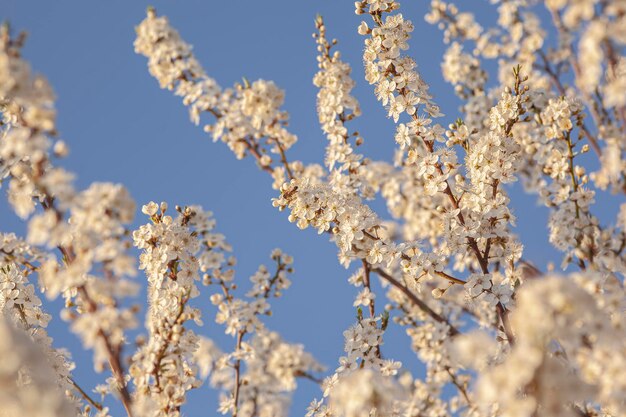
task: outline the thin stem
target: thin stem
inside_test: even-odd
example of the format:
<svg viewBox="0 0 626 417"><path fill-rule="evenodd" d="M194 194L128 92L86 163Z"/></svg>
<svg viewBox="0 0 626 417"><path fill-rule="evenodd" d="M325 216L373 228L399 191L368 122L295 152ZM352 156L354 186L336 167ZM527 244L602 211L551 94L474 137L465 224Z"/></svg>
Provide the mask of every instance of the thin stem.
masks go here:
<svg viewBox="0 0 626 417"><path fill-rule="evenodd" d="M323 384L323 379L318 378L313 375L309 373L304 371L299 370L294 373L294 377L298 377L302 378L307 379L319 385Z"/></svg>
<svg viewBox="0 0 626 417"><path fill-rule="evenodd" d="M371 294L370 276L371 266L366 260L362 260L363 268L363 285ZM369 300L369 305L368 305L370 317L372 320L375 316L375 302L373 298ZM381 358L381 354L380 345L376 345L376 354L377 358Z"/></svg>
<svg viewBox="0 0 626 417"><path fill-rule="evenodd" d="M364 287L368 289L371 293L370 278L370 265L366 260L362 260L363 268L363 281ZM373 298L368 305L369 309L370 317L374 318L375 314L375 304Z"/></svg>
<svg viewBox="0 0 626 417"><path fill-rule="evenodd" d="M450 377L452 382L463 397L468 405L468 406L472 407L472 402L469 397L466 387L461 383L457 380L457 375L454 374L449 366L445 366L446 371Z"/></svg>
<svg viewBox="0 0 626 417"><path fill-rule="evenodd" d="M73 378L69 378L69 380L72 386L80 393L83 398L87 401L95 408L99 411L100 411L104 410L102 404L96 401L83 390Z"/></svg>
<svg viewBox="0 0 626 417"><path fill-rule="evenodd" d="M234 398L234 402L232 416L236 417L238 413L238 406L239 398L241 383L241 359L237 359L234 366L235 372L235 381ZM242 341L243 337L246 332L247 331L243 330L238 332L236 346L236 351L238 354L241 349Z"/></svg>
<svg viewBox="0 0 626 417"><path fill-rule="evenodd" d="M515 338L512 329L510 325L509 317L509 313L508 311L501 302L498 302L496 306L496 310L499 317L502 323L504 332L510 344L513 345L515 344Z"/></svg>
<svg viewBox="0 0 626 417"><path fill-rule="evenodd" d="M132 401L124 376L125 372L121 363L121 349L118 347L114 347L108 337L100 327L96 335L102 339L107 355L107 359L112 373L117 383L117 387L119 392L121 401L128 416L132 417L132 409L131 405ZM78 291L86 302L87 310L92 313L97 310L97 305L90 297L84 285L77 288Z"/></svg>
<svg viewBox="0 0 626 417"><path fill-rule="evenodd" d="M274 138L274 140L279 151L279 152L283 166L284 166L290 180L292 180L295 178L289 166L289 164L286 158L285 152L283 148L278 139Z"/></svg>

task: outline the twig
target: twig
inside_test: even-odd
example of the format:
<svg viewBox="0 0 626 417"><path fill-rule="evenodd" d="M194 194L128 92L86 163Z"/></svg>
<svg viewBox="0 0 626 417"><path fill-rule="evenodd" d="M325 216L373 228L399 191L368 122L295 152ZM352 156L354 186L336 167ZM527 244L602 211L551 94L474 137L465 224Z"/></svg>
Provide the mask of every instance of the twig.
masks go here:
<svg viewBox="0 0 626 417"><path fill-rule="evenodd" d="M362 259L363 269L363 285L371 294L370 276L371 266L366 260ZM370 298L368 307L369 309L370 317L373 319L375 316L375 302L373 298ZM381 358L381 354L380 345L377 345L375 354L377 358Z"/></svg>
<svg viewBox="0 0 626 417"><path fill-rule="evenodd" d="M101 403L97 402L88 395L76 382L73 378L69 378L69 380L73 387L80 393L83 398L87 401L95 408L99 411L103 411L103 407Z"/></svg>
<svg viewBox="0 0 626 417"><path fill-rule="evenodd" d="M314 376L309 373L304 371L299 370L294 373L295 378L296 377L300 377L311 381L319 385L323 384L323 380Z"/></svg>
<svg viewBox="0 0 626 417"><path fill-rule="evenodd" d="M420 299L404 285L389 274L380 268L376 268L372 270L382 278L398 289L416 306L436 321L445 324L450 327L450 332L452 336L456 335L460 333L448 320L430 308L425 302Z"/></svg>
<svg viewBox="0 0 626 417"><path fill-rule="evenodd" d="M234 400L232 416L236 417L238 413L238 406L241 383L240 373L241 375L241 359L237 359L234 366L235 372L235 387L233 397L234 395ZM237 334L236 351L238 355L241 348L243 336L247 332L239 330L238 335Z"/></svg>

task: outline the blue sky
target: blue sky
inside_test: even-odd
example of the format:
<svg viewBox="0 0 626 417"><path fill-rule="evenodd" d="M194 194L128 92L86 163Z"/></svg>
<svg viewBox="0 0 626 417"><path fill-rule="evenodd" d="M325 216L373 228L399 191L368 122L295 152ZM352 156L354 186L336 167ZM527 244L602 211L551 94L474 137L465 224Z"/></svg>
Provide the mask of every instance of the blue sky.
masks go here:
<svg viewBox="0 0 626 417"><path fill-rule="evenodd" d="M342 351L342 331L355 321L352 303L356 291L346 282L350 273L337 264L335 246L311 230L300 231L270 204L275 195L269 177L258 170L252 160L237 161L224 144L212 142L202 129L192 125L178 97L159 89L157 82L147 73L146 59L133 53L134 27L144 18L146 6L154 5L189 42L206 71L224 87L242 79L270 79L286 91L285 109L291 113L291 130L300 138L288 157L306 162L322 162L326 140L320 130L315 111L316 90L311 80L317 70L313 19L318 12L324 16L329 36L338 38L344 59L351 63L358 85L354 93L361 102L364 116L355 123L365 140L363 151L368 157L390 160L394 147L394 125L372 94L373 88L364 81L362 64L363 39L355 30L362 18L354 14L352 1L321 0L227 1L111 1L105 2L0 0L0 19L9 20L15 30L26 30L29 34L24 54L37 72L47 76L57 95L58 127L71 152L64 165L77 174L80 189L95 181L121 182L127 186L139 206L151 200L166 201L172 205L199 204L215 213L219 231L226 235L239 262L237 279L246 281L260 263L267 263L270 251L277 246L295 257L294 285L275 303L274 316L266 321L269 327L280 332L288 341L301 343L332 371ZM423 21L427 2L405 1L402 12L416 24L410 50L449 122L456 119L458 103L451 87L443 82L439 65L445 48L439 30ZM560 256L548 245L545 230L547 211L536 206L534 197L517 194L513 198L519 226L517 231L526 245L525 257L544 269L548 260L560 264ZM80 367L92 354L82 352L77 339L65 331L58 318L50 330L57 343L69 347L78 363L77 380L88 389L101 381L88 367ZM408 348L409 338L396 326L392 324L382 353L401 361L417 375L423 368ZM214 395L204 386L191 395L187 416L217 415ZM303 415L307 402L321 394L314 384L304 381L295 396L291 415ZM212 322L213 310L205 309L205 335L214 336L223 350L232 349L234 342L223 335L223 328ZM10 211L4 198L0 204L1 230L22 232L25 226ZM494 19L486 2L471 2L480 18ZM58 311L58 302L49 309ZM208 304L208 298L195 300Z"/></svg>

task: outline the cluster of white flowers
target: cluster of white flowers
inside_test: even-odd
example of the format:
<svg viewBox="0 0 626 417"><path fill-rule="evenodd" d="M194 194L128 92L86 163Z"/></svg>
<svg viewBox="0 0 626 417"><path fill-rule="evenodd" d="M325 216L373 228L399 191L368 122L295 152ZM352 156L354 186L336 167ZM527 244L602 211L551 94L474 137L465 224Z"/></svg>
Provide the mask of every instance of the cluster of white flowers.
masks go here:
<svg viewBox="0 0 626 417"><path fill-rule="evenodd" d="M371 369L362 369L342 377L333 389L330 400L330 406L336 415L347 417L356 417L366 415L374 415L382 417L400 416L398 404L405 400L406 394L399 384L394 382L392 378L386 377Z"/></svg>
<svg viewBox="0 0 626 417"><path fill-rule="evenodd" d="M377 27L370 29L366 23L362 22L358 33L371 36L366 39L364 57L366 76L368 83L376 85L376 97L383 105L388 106L388 114L397 122L401 114L405 112L410 115L416 114L417 107L424 106L425 112L433 117L440 116L439 108L431 99L427 85L416 70L416 63L412 58L402 55L402 51L408 50L408 41L414 28L412 22L404 19L402 14L388 15L383 22L378 14ZM357 1L357 12L364 6ZM376 10L369 13L381 13Z"/></svg>
<svg viewBox="0 0 626 417"><path fill-rule="evenodd" d="M475 19L473 13L463 12L459 12L459 9L453 4L438 0L431 0L431 11L425 17L426 21L432 24L437 24L444 32L444 42L448 43L455 38L460 38L464 40L472 40L477 41L484 30L480 24Z"/></svg>
<svg viewBox="0 0 626 417"><path fill-rule="evenodd" d="M444 79L455 86L455 91L460 97L464 98L473 95L480 94L485 88L487 74L480 66L480 61L476 58L464 52L461 43L455 42L447 49L441 66Z"/></svg>
<svg viewBox="0 0 626 417"><path fill-rule="evenodd" d="M206 75L200 64L193 55L191 46L183 41L176 30L171 27L166 17L157 17L154 9L148 8L147 18L136 27L137 38L134 44L136 52L148 57L148 68L151 75L157 79L161 87L174 90L176 95L181 96L185 105L190 107L190 117L195 124L199 124L201 113L214 108L218 105L222 91L215 81Z"/></svg>
<svg viewBox="0 0 626 417"><path fill-rule="evenodd" d="M40 285L50 299L62 293L66 301L63 317L71 322L71 329L80 336L86 348L94 348L94 367L101 371L107 363L114 375L116 388L128 406L128 397L121 364L121 348L126 330L135 326L135 310L131 307L121 307L118 302L122 298L136 294L138 288L124 278L136 273L133 260L127 253L129 243L125 237L125 225L132 221L134 214L134 203L123 186L95 182L85 191L77 192L72 185L73 174L54 166L50 150L55 132L55 115L53 93L44 78L32 76L28 64L20 58L21 42L10 38L7 27L3 26L0 32L0 63L1 69L0 90L4 126L0 143L0 163L2 174L9 177L8 198L18 216L26 219L32 215L28 224L28 243L59 250L62 257L61 265L52 252L38 255L38 266L29 261L23 263L30 270L37 270ZM20 244L11 244L9 239L3 252L19 258L29 254ZM52 150L57 157L63 156L68 152L63 142L57 141ZM61 385L69 383L67 376L61 371ZM96 270L107 278L103 280L95 275ZM42 209L34 214L38 202ZM100 407L99 411L106 413L106 409Z"/></svg>
<svg viewBox="0 0 626 417"><path fill-rule="evenodd" d="M613 107L620 108L624 108L626 105L626 99L623 94L619 93L626 89L626 58L620 57L615 65L610 67L607 74L607 83L603 86L602 91L604 98L603 103L609 108Z"/></svg>
<svg viewBox="0 0 626 417"><path fill-rule="evenodd" d="M125 224L130 222L134 216L134 203L124 188L118 185L94 183L86 190L77 194L72 201L68 219L64 220L56 209L47 209L32 218L29 225L29 240L35 244L46 245L51 248L60 247L63 258L61 266L53 255L44 260L39 269L39 280L50 299L62 294L66 301L65 318L72 322L71 329L79 334L85 346L94 349L96 369L103 369L110 359L111 351L119 351L125 339L124 333L128 329L136 327L135 311L132 306L120 307L118 300L136 295L140 287L124 277L136 274L133 258L128 254L129 241L125 238ZM96 270L102 273L102 277L95 276Z"/></svg>
<svg viewBox="0 0 626 417"><path fill-rule="evenodd" d="M412 58L405 55L414 25L398 13L399 4L392 0L368 0L355 2L357 15L370 14L375 27L362 22L357 31L367 36L364 57L366 78L396 123L406 114L411 120L399 124L395 138L400 148L394 168L383 162L371 162L354 152L351 142L346 122L360 114L349 67L331 47L322 19L316 19L319 70L313 82L320 88L317 109L322 128L329 140L325 164L332 171L327 182L318 175L299 175L281 176L270 170L281 193L273 205L290 211L289 219L303 229L309 226L332 234L340 250L340 261L345 265L358 258L364 264L349 279L360 291L353 305L370 308L370 319L360 318L357 328L379 329L369 275L372 271L392 285L387 294L397 315L393 320L406 327L414 349L429 368L425 382L403 376L396 381L380 374L379 335L363 336L356 330L345 336L351 340L372 340L348 354L334 376L327 379L323 388L332 401L313 401L308 415L392 415L404 412L438 415L462 411L468 415L494 415L516 409L524 416L530 403L552 410L584 396L581 390L547 400L544 386L525 387L522 393L508 366L500 374L513 388L507 398L489 398L489 384L504 364L491 368L478 386L477 394L471 392L472 375L462 372L452 358L450 341L460 333L462 313L490 331L495 329L500 344L481 332L484 352L480 370L491 364L523 363L526 334L510 321L508 310L518 308L517 288L540 272L521 259L523 247L512 233L515 220L505 186L521 177L527 189L539 193L543 203L554 209L550 221L551 241L566 252L566 260L578 259L581 267L591 266L609 273L623 270L621 229L601 228L589 209L595 192L585 187L590 179L573 159L589 147L577 148L576 131L598 149L598 139L606 140L601 169L591 177L598 187L619 190L623 181L621 133L623 94L617 93L623 66L615 46L622 15L619 5L602 6L606 24L593 22L581 38L581 58L593 64L583 73L573 56L571 31L598 12L594 2L547 1L563 38L555 51L543 52L546 34L537 15L522 1L498 1L498 28L484 29L471 14L441 0L433 0L427 20L444 30L444 40L450 44L441 69L464 102L460 108L464 117L445 129L431 120L442 116ZM615 115L599 114L594 104L591 109L600 135L594 136L585 122L582 108L561 77L568 60L581 87L588 78L605 94L607 106L616 106ZM392 214L401 224L383 222L360 198L370 196L380 191ZM550 359L541 372L548 387L563 384L569 366ZM498 60L498 86L487 90L487 74L477 57ZM459 394L446 403L439 398L447 383L456 387ZM614 58L607 68L606 84L600 85L602 60ZM621 403L610 392L597 401L605 405ZM471 272L462 280L445 272L450 264L459 272ZM470 339L464 339L466 350L479 351L481 344ZM458 161L456 145L466 152L464 166ZM377 385L397 394L395 398L378 390ZM420 299L426 287L435 298ZM409 242L396 242L399 229ZM411 239L425 240L432 251ZM368 369L355 372L360 360ZM372 189L365 193L359 187L365 183ZM462 51L470 43L473 56ZM546 334L559 337L553 327ZM537 374L531 366L524 375ZM520 306L538 312L542 308ZM282 153L283 165L290 167ZM236 122L245 126L250 120Z"/></svg>
<svg viewBox="0 0 626 417"><path fill-rule="evenodd" d="M314 399L309 406L307 415L316 417L372 415L388 416L399 415L396 408L404 400L403 391L395 378L402 364L396 361L382 359L381 348L383 341L382 336L388 324L389 315L384 315L365 319L359 312L358 322L344 332L344 351L346 355L339 358L339 366L333 375L326 378L322 384L323 396L321 400ZM385 391L400 395L386 395Z"/></svg>
<svg viewBox="0 0 626 417"><path fill-rule="evenodd" d="M36 417L67 417L79 415L74 405L66 397L58 385L59 379L48 362L38 343L34 341L3 317L0 321L0 387L0 399L3 415L10 416L26 415Z"/></svg>
<svg viewBox="0 0 626 417"><path fill-rule="evenodd" d="M58 384L58 391L67 395L69 401L75 403L75 412L81 404L72 395L74 388L71 373L75 366L69 356L69 352L59 349L55 349L52 345L52 340L47 333L46 328L51 319L50 315L43 311L41 299L36 295L34 286L28 280L29 270L21 271L16 263L2 263L0 269L0 310L2 314L10 323L23 330L42 351L46 362L45 366L50 369L56 378L50 380ZM16 368L20 372L27 372L19 366L32 366L28 364L21 364ZM27 385L29 377L23 379Z"/></svg>
<svg viewBox="0 0 626 417"><path fill-rule="evenodd" d="M284 93L272 81L258 80L250 84L237 85L233 91L226 91L223 98L224 104L219 108L222 115L212 129L214 139L219 139L229 144L240 160L248 151L252 154L260 152L259 163L264 167L271 165L272 159L266 150L276 154L279 159L281 154L295 143L297 139L284 128L288 120L288 114L279 110L284 100ZM266 148L262 148L260 142L262 138L266 138Z"/></svg>
<svg viewBox="0 0 626 417"><path fill-rule="evenodd" d="M361 114L359 103L351 93L355 83L351 76L351 67L341 60L340 52L334 51L331 55L331 49L337 41L329 42L326 37L326 29L322 17L318 16L315 23L320 34L314 34L318 47L318 65L320 69L313 79L313 83L320 88L317 97L317 110L321 126L329 141L326 152L325 164L331 172L329 181L336 191L342 194L352 193L359 191L365 198L373 198L374 192L363 177L366 170L364 166L368 161L363 159L363 155L354 152L354 148L350 141L350 137L356 137L355 145L361 145L362 139L357 133L349 134L345 122L353 119Z"/></svg>
<svg viewBox="0 0 626 417"><path fill-rule="evenodd" d="M181 39L177 31L170 26L166 17L157 17L155 10L149 7L147 16L136 29L135 51L147 57L149 71L158 80L161 87L174 90L176 94L183 97L183 103L190 108L191 119L196 124L200 124L200 116L204 113L210 113L216 120L214 124L206 124L204 128L208 132L212 132L213 139L226 143L239 160L248 154L256 159L260 167L273 174L276 190L284 181L286 176L293 177L293 172L299 168L294 162L287 164L283 153L297 141L297 137L289 132L285 127L288 121L288 114L280 109L284 100L284 93L272 81L258 80L251 83L244 79L243 84L236 84L234 88L222 90L215 80L207 76L193 54L190 45ZM276 154L274 160L269 154Z"/></svg>
<svg viewBox="0 0 626 417"><path fill-rule="evenodd" d="M148 297L150 308L147 320L149 339L144 341L135 355L130 370L136 389L133 395L134 412L140 415L169 416L180 415L180 408L186 401L186 391L200 386L202 379L211 375L211 385L221 390L220 412L247 416L286 416L290 401L289 393L296 389L296 377L316 378L311 374L323 369L301 346L285 343L278 334L265 329L259 316L272 314L267 298L280 296L291 284L287 274L293 272L291 257L276 248L270 256L276 264L276 270L272 275L264 264L250 278L253 287L246 294L250 301L234 297L234 270L235 258L225 256L231 249L222 235L214 232L215 221L211 218L211 214L196 206L183 208L177 207L178 215L174 218L165 214L168 204L151 202L141 209L153 221L133 233L136 246L142 250L140 269L145 269L148 276ZM225 354L210 340L197 335L189 327L188 320L202 325L200 309L190 307L189 301L201 294L195 283L200 280L206 285L216 285L220 290L209 298L217 308L216 323L225 325L225 333L236 337L235 351ZM249 341L244 340L246 335L254 335Z"/></svg>
<svg viewBox="0 0 626 417"><path fill-rule="evenodd" d="M199 280L200 263L197 257L202 245L191 229L207 233L206 225L213 226L208 216L200 207L187 207L179 210L179 214L174 218L166 214L167 204L150 202L142 208L143 213L149 216L153 223L142 226L133 233L135 246L143 250L139 267L146 270L148 281L148 302L150 307L146 325L150 337L133 357L130 373L136 387L135 400L144 410L139 414L146 414L151 407L153 416L180 416L180 408L186 401L186 391L199 386L200 380L196 378L196 369L192 360L197 343L197 337L193 331L187 328L186 322L191 321L202 324L200 310L189 307L188 302L200 294L195 282Z"/></svg>
<svg viewBox="0 0 626 417"><path fill-rule="evenodd" d="M233 274L216 271L206 281L220 287L220 292L211 296L211 302L218 307L216 322L226 325L225 333L236 337L235 351L226 354L216 351L211 355L215 358L211 383L222 390L219 410L224 414L229 413L246 417L263 416L287 416L290 399L289 394L297 388L296 377L315 378L312 373L324 370L304 349L302 345L294 345L284 342L278 334L267 330L260 319L260 315L271 315L271 307L267 300L271 297L280 297L283 290L288 288L291 283L286 274L294 272L291 266L293 261L292 257L275 248L270 257L276 264L276 271L271 275L266 266L261 265L256 273L250 277L253 287L246 295L250 300L235 298L234 291L237 286L232 283ZM248 335L253 335L249 342L243 339Z"/></svg>
<svg viewBox="0 0 626 417"><path fill-rule="evenodd" d="M290 402L290 395L297 387L296 378L307 378L316 380L312 373L324 370L301 345L290 344L283 341L278 333L263 329L254 335L248 343L242 344L241 365L245 365L245 372L241 371L239 394L236 415L248 417L257 416L271 416L284 417L288 416ZM223 390L221 406L222 414L234 411L235 405L233 395L237 381L229 364L234 356L215 351L214 355L216 364L211 377L211 382L214 387Z"/></svg>
<svg viewBox="0 0 626 417"><path fill-rule="evenodd" d="M45 79L32 75L28 63L20 58L19 51L20 45L10 39L7 27L3 25L0 31L0 108L2 112L2 121L11 129L3 129L0 145L0 171L2 178L9 177L8 199L17 214L22 218L27 218L35 209L34 197L40 197L43 190L50 189L57 192L66 189L68 179L65 171L58 169L50 170L48 159L51 142L47 134L54 133L56 113L54 107L54 97L50 87Z"/></svg>
<svg viewBox="0 0 626 417"><path fill-rule="evenodd" d="M3 264L14 263L18 265L22 265L31 272L34 268L33 262L39 261L43 255L37 248L30 245L20 238L14 233L0 233L0 261Z"/></svg>
<svg viewBox="0 0 626 417"><path fill-rule="evenodd" d="M552 209L548 225L550 230L550 242L565 253L563 265L573 262L583 265L589 262L600 268L621 272L624 263L619 248L624 235L622 231L610 228L603 228L591 210L595 197L595 191L590 186L590 179L584 167L578 164L576 158L588 151L588 145L580 145L581 139L576 139L575 129L583 123L582 107L579 101L567 98L555 98L546 100L543 95L537 95L531 99L535 114L535 126L521 126L514 135L522 147L521 156L525 159L522 165L521 176L527 189L538 194L541 202ZM608 181L604 182L606 172L602 170L591 176L601 188L605 188ZM604 158L611 152L605 148Z"/></svg>
<svg viewBox="0 0 626 417"><path fill-rule="evenodd" d="M374 161L355 151L364 139L346 125L361 114L349 63L343 61L320 16L315 19L318 70L315 76L318 120L327 139L325 166L288 160L287 152L297 140L287 129L289 116L283 109L285 93L269 80L247 81L226 90L206 74L187 43L152 7L136 29L135 51L147 57L149 71L163 87L181 97L196 125L206 115L213 119L204 129L229 146L239 159L251 155L281 193L272 202L302 229L313 227L336 243L341 265L358 264L347 281L355 287L356 324L344 332L344 352L335 371L321 379L324 369L302 345L289 343L265 326L262 318L273 314L270 302L290 287L293 259L278 248L271 253L272 266L259 265L243 293L235 279L236 261L224 236L215 232L213 214L197 206L177 207L171 216L166 203L150 202L141 208L150 221L131 233L126 229L135 216L135 203L122 185L95 182L82 191L73 186L74 175L54 164L69 152L56 133L54 95L46 80L33 74L20 54L24 37L11 38L7 25L0 29L0 175L13 211L28 223L26 239L0 232L0 415L109 417L108 396L117 396L129 417L183 416L188 393L206 381L221 394L216 410L234 417L286 417L300 377L319 383L322 394L309 405L307 417L410 416L445 417L622 416L626 407L626 345L624 279L626 272L626 203L622 203L616 222L603 220L593 206L600 191L626 194L626 57L626 3L595 0L545 0L557 31L545 29L532 0L496 0L497 26L484 28L473 15L443 0L432 0L425 20L440 27L447 47L441 70L460 100L459 117L445 128L434 120L444 117L408 52L414 24L403 17L395 0L358 0L355 13L372 17L357 27L365 38L365 78L396 125L394 162ZM524 246L514 234L515 220L508 186L518 180L549 209L548 238L564 255L562 268L581 271L564 277L547 275L522 257ZM74 365L68 352L54 344L46 329L51 319L36 292L34 277L48 298L65 298L61 316L94 354L94 369L111 373L95 390L104 402L97 402L72 376ZM383 334L392 325L404 327L412 350L427 370L421 379L383 353ZM216 308L215 319L234 340L234 347L223 350L196 329L203 325L199 303L206 298ZM138 295L140 287L128 279L143 269L147 279L146 335L139 335L129 353L128 331L137 326L139 308L126 299ZM394 220L385 222L365 201L381 196ZM497 60L491 86L483 59ZM141 251L138 268L130 251L132 244ZM201 297L199 282L213 290L210 297ZM557 36L555 47L549 47L550 33ZM589 163L591 147L599 158Z"/></svg>
<svg viewBox="0 0 626 417"><path fill-rule="evenodd" d="M273 205L281 210L290 209L289 221L296 223L301 230L310 226L316 228L320 234L331 229L344 256L349 256L353 251L353 246L359 242L365 243L369 248L377 238L369 239L366 235L371 233L377 235L374 229L380 228L380 221L368 206L362 204L359 197L351 194L346 195L337 193L331 186L325 183L312 184L307 177L286 183L281 188L281 196L273 200Z"/></svg>
<svg viewBox="0 0 626 417"><path fill-rule="evenodd" d="M541 21L533 10L527 8L527 2L505 0L498 3L498 26L485 30L475 19L473 14L469 12L460 12L454 4L438 0L432 0L430 12L427 16L427 21L432 24L436 24L443 30L444 38L447 42L452 41L474 45L473 54L488 59L498 59L498 78L503 85L511 84L513 80L510 70L512 66L519 65L523 66L527 73L532 74L533 82L538 84L546 82L539 72L533 70L533 66L537 58L535 54L544 44L545 32L541 26Z"/></svg>
<svg viewBox="0 0 626 417"><path fill-rule="evenodd" d="M308 178L301 178L284 184L281 188L281 195L273 200L273 205L281 210L290 209L289 221L296 223L301 230L311 226L317 229L318 233L331 232L336 243L340 250L339 255L340 262L347 267L355 259L366 261L371 267L400 265L405 273L417 280L426 276L432 278L438 276L455 281L452 277L443 274L445 263L441 254L423 252L418 244L406 243L397 245L389 239L389 234L376 214L354 194L343 195L338 193L327 183L311 184ZM464 282L457 279L456 283Z"/></svg>
<svg viewBox="0 0 626 417"><path fill-rule="evenodd" d="M518 305L510 320L517 336L515 346L506 357L499 356L490 339L479 333L462 342L466 345L471 339L475 350L481 350L482 360L473 359L460 349L459 361L482 371L477 388L477 393L485 412L506 416L528 416L544 413L557 416L593 415L596 404L603 404L604 415L620 415L624 402L626 342L623 325L618 317L623 315L623 296L614 294L615 285L607 285L605 294L610 298L617 295L617 304L601 305L594 299L599 281L592 275L581 275L572 277L547 277L539 281L527 284L518 294ZM485 360L496 363L492 366L486 365Z"/></svg>

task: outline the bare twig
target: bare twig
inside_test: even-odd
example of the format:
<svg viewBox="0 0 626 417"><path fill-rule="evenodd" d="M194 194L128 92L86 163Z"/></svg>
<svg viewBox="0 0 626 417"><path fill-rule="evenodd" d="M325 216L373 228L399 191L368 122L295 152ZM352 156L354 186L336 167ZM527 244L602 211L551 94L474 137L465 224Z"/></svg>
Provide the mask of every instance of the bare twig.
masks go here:
<svg viewBox="0 0 626 417"><path fill-rule="evenodd" d="M379 268L376 268L371 270L376 273L381 277L399 290L416 306L436 321L447 325L450 329L451 335L456 335L460 333L448 320L433 310L423 301L418 298L412 291L399 281L383 270Z"/></svg>
<svg viewBox="0 0 626 417"><path fill-rule="evenodd" d="M73 378L69 378L69 380L71 384L76 390L76 391L80 393L83 398L87 401L95 408L99 411L103 411L103 408L102 404L96 401L83 390L76 382Z"/></svg>

